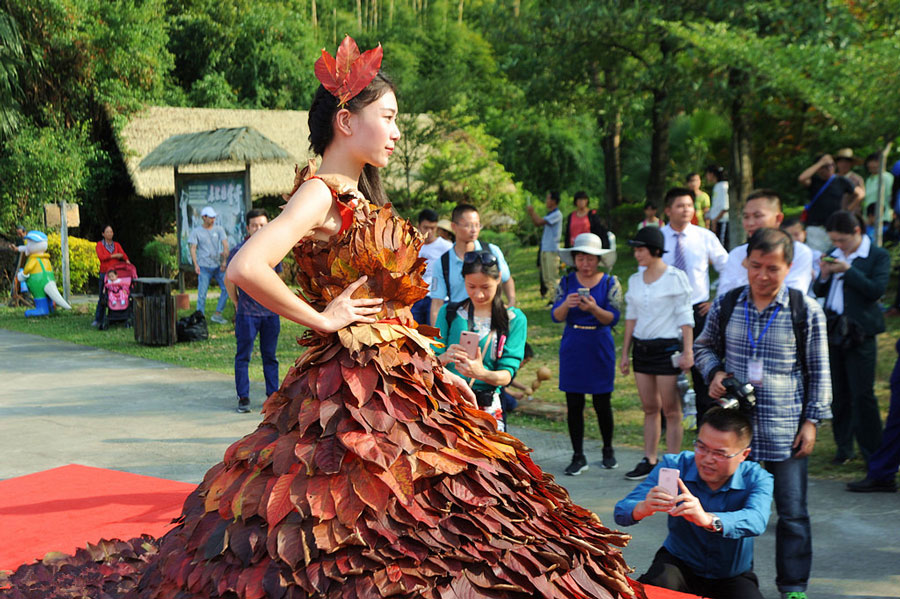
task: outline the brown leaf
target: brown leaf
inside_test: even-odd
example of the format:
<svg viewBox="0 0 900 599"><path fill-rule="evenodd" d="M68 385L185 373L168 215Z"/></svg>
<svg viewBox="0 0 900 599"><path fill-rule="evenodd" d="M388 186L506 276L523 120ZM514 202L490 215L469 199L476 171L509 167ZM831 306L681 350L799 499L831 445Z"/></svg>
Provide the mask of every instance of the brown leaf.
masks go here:
<svg viewBox="0 0 900 599"><path fill-rule="evenodd" d="M346 452L345 448L338 440L336 436L329 436L321 439L316 446L315 455L315 465L323 472L327 474L333 474L340 472L341 463Z"/></svg>
<svg viewBox="0 0 900 599"><path fill-rule="evenodd" d="M266 520L271 528L279 523L293 508L290 491L293 480L298 476L297 471L280 476L276 481L269 496L266 512Z"/></svg>
<svg viewBox="0 0 900 599"><path fill-rule="evenodd" d="M358 366L349 368L344 367L340 368L344 379L353 395L358 401L358 405L363 405L369 400L378 382L379 376L377 370L371 366L364 367Z"/></svg>
<svg viewBox="0 0 900 599"><path fill-rule="evenodd" d="M317 475L309 479L306 491L306 496L309 503L311 512L313 516L322 520L329 520L335 517L336 513L333 499L330 490L330 484L329 477L322 475Z"/></svg>
<svg viewBox="0 0 900 599"><path fill-rule="evenodd" d="M321 400L329 397L337 391L342 381L340 364L336 361L331 361L323 364L318 368L318 374L316 380L316 395Z"/></svg>

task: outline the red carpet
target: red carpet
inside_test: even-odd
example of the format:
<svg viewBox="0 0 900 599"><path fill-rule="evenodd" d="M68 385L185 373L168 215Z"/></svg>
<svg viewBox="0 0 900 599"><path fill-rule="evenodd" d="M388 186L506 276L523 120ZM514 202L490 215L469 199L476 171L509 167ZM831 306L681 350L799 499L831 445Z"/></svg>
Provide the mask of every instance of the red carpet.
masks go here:
<svg viewBox="0 0 900 599"><path fill-rule="evenodd" d="M144 533L159 537L169 529L171 520L179 515L183 500L196 485L111 470L75 465L70 465L19 477L0 481L0 570L11 570L22 564L41 558L49 551L72 553L78 548L103 538L129 539ZM680 599L694 596L646 586L649 599Z"/></svg>

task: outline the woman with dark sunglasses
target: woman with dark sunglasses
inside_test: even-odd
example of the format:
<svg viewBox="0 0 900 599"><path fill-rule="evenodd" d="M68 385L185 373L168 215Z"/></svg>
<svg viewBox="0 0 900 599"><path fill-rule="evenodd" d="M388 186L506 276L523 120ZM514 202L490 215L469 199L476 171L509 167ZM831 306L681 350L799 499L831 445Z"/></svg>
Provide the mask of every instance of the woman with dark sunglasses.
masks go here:
<svg viewBox="0 0 900 599"><path fill-rule="evenodd" d="M478 402L479 407L496 418L501 431L505 428L499 389L509 384L522 362L527 334L527 318L517 307L504 307L500 291L501 276L497 258L489 251L466 252L463 261L462 272L468 298L461 303L454 314L446 315L447 305L442 306L436 321L441 326L441 340L445 346L435 350L440 362L453 372L469 380ZM472 359L459 341L463 331L476 332L479 338L476 356Z"/></svg>

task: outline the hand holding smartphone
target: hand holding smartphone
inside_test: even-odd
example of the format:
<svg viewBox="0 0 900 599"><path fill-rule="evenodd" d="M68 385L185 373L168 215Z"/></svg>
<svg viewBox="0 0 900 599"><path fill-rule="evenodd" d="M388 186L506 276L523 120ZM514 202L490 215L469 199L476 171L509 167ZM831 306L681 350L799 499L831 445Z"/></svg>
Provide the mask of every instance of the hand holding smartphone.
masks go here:
<svg viewBox="0 0 900 599"><path fill-rule="evenodd" d="M590 294L590 289L586 287L582 287L578 288L578 295L581 297L588 297Z"/></svg>
<svg viewBox="0 0 900 599"><path fill-rule="evenodd" d="M474 360L477 355L477 351L479 340L479 336L477 333L469 331L461 331L459 343L464 349L469 359Z"/></svg>
<svg viewBox="0 0 900 599"><path fill-rule="evenodd" d="M674 498L679 494L678 488L679 470L672 468L667 468L660 468L659 475L658 485Z"/></svg>

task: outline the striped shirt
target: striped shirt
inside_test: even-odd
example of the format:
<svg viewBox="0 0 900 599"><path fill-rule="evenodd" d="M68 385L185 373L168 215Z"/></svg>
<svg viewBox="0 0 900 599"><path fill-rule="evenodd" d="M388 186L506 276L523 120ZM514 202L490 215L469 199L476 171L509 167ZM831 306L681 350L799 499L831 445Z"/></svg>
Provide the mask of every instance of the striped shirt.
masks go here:
<svg viewBox="0 0 900 599"><path fill-rule="evenodd" d="M763 360L763 384L756 389L757 404L753 412L754 431L751 456L755 460L782 461L791 457L792 445L802 418L826 419L831 417L831 383L828 348L824 312L813 299L805 296L807 316L806 369L809 376L808 401L804 412L803 403L804 391L803 370L798 360L787 287L782 286L773 302L760 313L749 298L749 286L740 293L725 331L725 364L715 352L719 335L719 312L723 295L719 296L712 305L703 331L694 344L695 364L708 382L719 368L731 373L742 382L748 381L748 363L754 354L748 335L748 324L757 346L756 355ZM779 310L764 336L758 338L778 305Z"/></svg>

